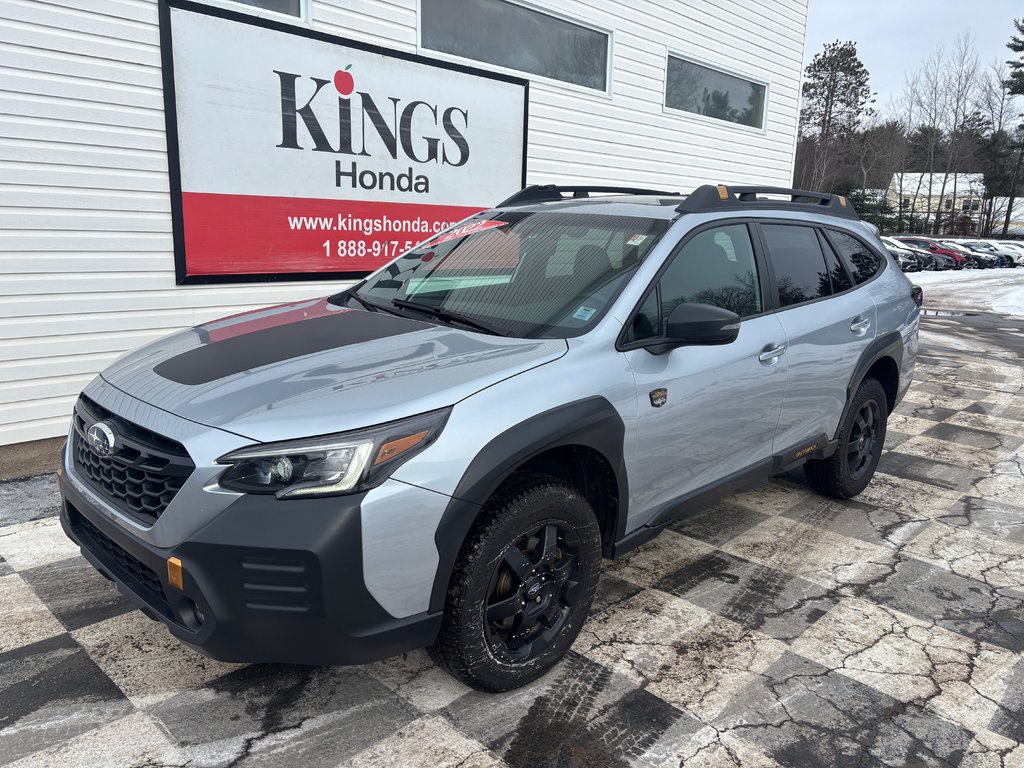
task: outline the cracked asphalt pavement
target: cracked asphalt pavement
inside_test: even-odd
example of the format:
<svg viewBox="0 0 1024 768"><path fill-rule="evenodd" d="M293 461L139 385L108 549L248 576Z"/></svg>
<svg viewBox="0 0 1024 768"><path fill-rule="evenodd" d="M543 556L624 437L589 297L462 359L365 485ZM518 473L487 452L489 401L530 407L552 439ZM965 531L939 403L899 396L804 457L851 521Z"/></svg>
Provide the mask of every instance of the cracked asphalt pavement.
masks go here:
<svg viewBox="0 0 1024 768"><path fill-rule="evenodd" d="M597 603L572 652L551 674L524 689L500 696L469 691L436 668L422 651L366 667L334 668L221 664L192 652L127 604L61 534L52 475L0 483L0 763L28 766L518 766L1024 766L1024 318L945 314L924 317L917 381L890 421L887 445L875 480L859 498L842 503L812 494L798 474L786 476L681 523L624 559L605 564ZM944 295L964 299L956 278L929 277L928 306L941 309Z"/></svg>

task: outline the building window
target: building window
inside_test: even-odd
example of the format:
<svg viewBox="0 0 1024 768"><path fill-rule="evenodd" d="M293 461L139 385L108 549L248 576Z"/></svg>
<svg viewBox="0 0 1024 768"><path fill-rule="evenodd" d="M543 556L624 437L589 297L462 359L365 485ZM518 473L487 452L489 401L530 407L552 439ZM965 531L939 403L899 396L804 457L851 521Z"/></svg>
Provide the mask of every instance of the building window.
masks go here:
<svg viewBox="0 0 1024 768"><path fill-rule="evenodd" d="M207 4L228 8L240 6L246 6L255 11L268 11L297 18L302 18L302 0L206 0Z"/></svg>
<svg viewBox="0 0 1024 768"><path fill-rule="evenodd" d="M665 98L665 106L671 108L757 128L763 128L766 86L683 59L669 54L668 59Z"/></svg>
<svg viewBox="0 0 1024 768"><path fill-rule="evenodd" d="M610 35L555 16L502 0L421 0L421 43L424 48L602 91L607 90L607 69Z"/></svg>

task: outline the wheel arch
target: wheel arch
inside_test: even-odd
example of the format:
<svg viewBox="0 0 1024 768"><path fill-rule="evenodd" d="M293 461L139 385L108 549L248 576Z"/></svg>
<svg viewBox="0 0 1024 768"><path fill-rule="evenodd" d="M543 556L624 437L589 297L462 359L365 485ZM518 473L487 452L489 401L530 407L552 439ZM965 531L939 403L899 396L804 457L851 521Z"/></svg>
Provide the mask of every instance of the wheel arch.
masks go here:
<svg viewBox="0 0 1024 768"><path fill-rule="evenodd" d="M878 379L886 393L887 412L891 414L896 405L900 372L903 356L903 340L899 331L892 331L876 338L862 353L852 375L846 391L846 403L838 423L836 437L846 419L854 395L865 378L872 377Z"/></svg>
<svg viewBox="0 0 1024 768"><path fill-rule="evenodd" d="M527 472L556 477L577 488L593 507L601 526L603 550L607 553L613 541L622 536L628 509L628 486L624 458L625 424L611 403L603 397L591 397L539 413L496 436L483 447L466 469L437 527L435 539L439 560L430 599L430 611L442 610L455 563L467 535L485 504L513 474Z"/></svg>

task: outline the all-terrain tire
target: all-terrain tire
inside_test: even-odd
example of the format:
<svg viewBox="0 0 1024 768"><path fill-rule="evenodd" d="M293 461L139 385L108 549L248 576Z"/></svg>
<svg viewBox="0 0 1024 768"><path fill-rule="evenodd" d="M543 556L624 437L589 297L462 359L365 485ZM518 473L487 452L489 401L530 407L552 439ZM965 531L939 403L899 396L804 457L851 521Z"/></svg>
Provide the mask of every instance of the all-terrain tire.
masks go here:
<svg viewBox="0 0 1024 768"><path fill-rule="evenodd" d="M812 488L823 495L841 499L851 498L861 493L870 481L877 467L885 439L888 408L886 394L880 382L873 378L866 378L857 389L838 432L838 446L836 452L828 459L808 461L804 466L805 476ZM873 415L870 436L862 444L861 437L867 435L866 415L869 410Z"/></svg>
<svg viewBox="0 0 1024 768"><path fill-rule="evenodd" d="M592 508L575 489L553 478L523 477L505 486L484 508L463 545L451 577L440 635L428 652L441 666L471 687L490 692L507 691L529 683L552 668L571 646L586 619L597 586L601 553L600 530ZM488 622L485 614L495 601L496 576L509 577L501 573L518 542L532 542L530 531L550 530L553 525L560 535L558 552L564 558L575 552L574 578L567 582L573 599L556 609L551 601L563 599L546 593L545 601L560 618L543 649L519 660L505 655L506 646L494 639L494 624ZM527 586L536 589L536 577L529 577L528 583L518 587L526 603L537 598L527 596ZM527 560L539 559L541 543L536 544L535 557L527 555ZM511 617L508 622L526 622L526 617Z"/></svg>

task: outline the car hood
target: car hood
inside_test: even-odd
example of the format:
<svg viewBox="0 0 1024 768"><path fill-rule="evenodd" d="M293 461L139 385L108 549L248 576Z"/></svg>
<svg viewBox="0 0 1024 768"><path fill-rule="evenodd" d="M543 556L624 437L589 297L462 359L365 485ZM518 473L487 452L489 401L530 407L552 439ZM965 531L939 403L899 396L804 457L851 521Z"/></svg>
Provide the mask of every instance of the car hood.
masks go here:
<svg viewBox="0 0 1024 768"><path fill-rule="evenodd" d="M260 442L332 433L369 426L452 405L478 391L531 368L556 360L567 352L567 343L560 339L516 339L485 335L383 313L335 306L324 298L271 307L218 320L167 337L125 355L101 374L109 384L142 401L195 422L223 429Z"/></svg>

